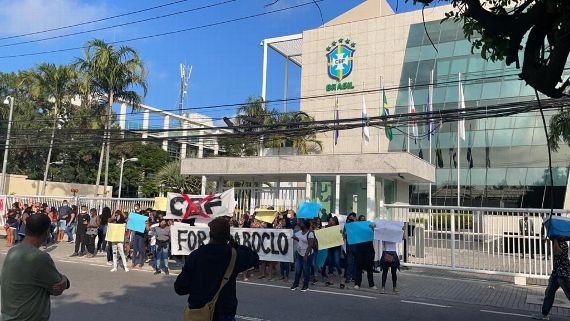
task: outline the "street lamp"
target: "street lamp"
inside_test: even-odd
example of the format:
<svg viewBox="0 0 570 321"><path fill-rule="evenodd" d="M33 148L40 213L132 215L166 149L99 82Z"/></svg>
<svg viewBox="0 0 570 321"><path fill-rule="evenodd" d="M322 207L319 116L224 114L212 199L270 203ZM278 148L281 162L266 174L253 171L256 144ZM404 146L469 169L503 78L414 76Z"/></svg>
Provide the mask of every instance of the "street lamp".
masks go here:
<svg viewBox="0 0 570 321"><path fill-rule="evenodd" d="M9 115L7 131L5 145L4 155L2 169L2 175L1 190L2 194L6 194L5 188L6 180L6 173L8 158L9 145L10 141L10 137L12 122L13 112L14 98L10 96L7 96L4 101L4 105L9 105Z"/></svg>
<svg viewBox="0 0 570 321"><path fill-rule="evenodd" d="M45 172L43 183L42 195L44 195L47 183L48 172ZM61 160L59 161L50 162L49 165L59 165L63 165L65 161ZM48 170L49 168L49 166L48 165Z"/></svg>
<svg viewBox="0 0 570 321"><path fill-rule="evenodd" d="M138 162L138 158L133 158L125 159L123 156L121 159L120 176L119 183L118 198L121 198L122 184L123 173L124 165L127 162Z"/></svg>

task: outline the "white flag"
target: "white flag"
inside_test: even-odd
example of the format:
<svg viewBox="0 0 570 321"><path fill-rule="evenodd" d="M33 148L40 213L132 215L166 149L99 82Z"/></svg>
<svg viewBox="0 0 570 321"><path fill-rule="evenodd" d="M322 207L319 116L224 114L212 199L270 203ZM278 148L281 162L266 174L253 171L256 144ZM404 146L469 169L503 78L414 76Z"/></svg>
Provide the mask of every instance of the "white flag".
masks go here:
<svg viewBox="0 0 570 321"><path fill-rule="evenodd" d="M370 140L370 134L368 124L368 118L367 113L366 104L364 96L362 96L362 115L363 129L362 133L365 144L368 144Z"/></svg>
<svg viewBox="0 0 570 321"><path fill-rule="evenodd" d="M464 95L461 80L459 80L459 100L458 107L460 110L460 116L464 116L461 114L464 114L465 107ZM458 134L460 138L460 139L465 140L465 135L466 137L465 130L465 120L461 119L458 124Z"/></svg>
<svg viewBox="0 0 570 321"><path fill-rule="evenodd" d="M414 141L416 141L418 136L418 130L415 113L416 114L415 104L414 102L412 90L410 88L409 93L409 108L408 112L410 115L411 120L410 118L412 128L411 132L414 139Z"/></svg>

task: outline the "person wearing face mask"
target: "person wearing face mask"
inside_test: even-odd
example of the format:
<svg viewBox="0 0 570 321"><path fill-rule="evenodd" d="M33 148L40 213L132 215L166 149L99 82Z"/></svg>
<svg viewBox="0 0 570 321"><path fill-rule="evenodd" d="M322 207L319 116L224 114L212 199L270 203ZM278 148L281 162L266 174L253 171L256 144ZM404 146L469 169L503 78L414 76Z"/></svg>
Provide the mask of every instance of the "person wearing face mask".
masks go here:
<svg viewBox="0 0 570 321"><path fill-rule="evenodd" d="M0 278L1 316L1 320L31 320L46 321L50 319L51 309L50 297L60 295L71 286L67 277L59 272L49 254L38 249L47 239L51 223L49 218L45 215L32 215L27 218L26 225L26 236L22 242L10 249L4 261Z"/></svg>
<svg viewBox="0 0 570 321"><path fill-rule="evenodd" d="M87 239L87 229L91 218L87 210L87 206L81 205L81 211L77 217L76 239L75 246L75 250L71 257L82 256L86 254Z"/></svg>

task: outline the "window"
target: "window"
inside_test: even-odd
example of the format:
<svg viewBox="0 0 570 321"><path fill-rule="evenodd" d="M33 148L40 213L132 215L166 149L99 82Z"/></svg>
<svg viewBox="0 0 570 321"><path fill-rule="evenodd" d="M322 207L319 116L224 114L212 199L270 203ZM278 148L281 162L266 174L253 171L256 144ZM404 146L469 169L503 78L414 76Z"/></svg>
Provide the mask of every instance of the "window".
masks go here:
<svg viewBox="0 0 570 321"><path fill-rule="evenodd" d="M532 143L532 135L533 131L532 129L524 128L516 128L518 129L514 129L513 136L512 145L531 145Z"/></svg>
<svg viewBox="0 0 570 321"><path fill-rule="evenodd" d="M499 98L500 94L500 87L497 83L493 82L494 83L487 83L483 84L483 86L481 98L484 99L494 99Z"/></svg>
<svg viewBox="0 0 570 321"><path fill-rule="evenodd" d="M459 58L452 60L450 71L450 76L452 75L456 75L459 73L464 73L468 70L467 69L468 58Z"/></svg>
<svg viewBox="0 0 570 321"><path fill-rule="evenodd" d="M518 80L510 80L508 81L503 81L502 85L501 86L501 96L502 98L509 97L518 97L520 93L520 81Z"/></svg>

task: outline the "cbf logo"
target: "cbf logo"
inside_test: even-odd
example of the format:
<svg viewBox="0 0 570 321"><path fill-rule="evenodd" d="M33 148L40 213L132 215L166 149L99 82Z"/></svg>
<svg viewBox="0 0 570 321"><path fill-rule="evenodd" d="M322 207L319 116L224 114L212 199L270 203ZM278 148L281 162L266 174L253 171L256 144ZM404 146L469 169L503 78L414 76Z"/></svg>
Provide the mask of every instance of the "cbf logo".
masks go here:
<svg viewBox="0 0 570 321"><path fill-rule="evenodd" d="M341 81L350 75L353 69L353 58L356 44L349 39L342 39L342 38L337 41L333 41L330 46L326 48L327 53L326 55L328 63L328 76L338 82L336 83L327 85L326 91L331 91L349 89L353 89L352 82L347 82L341 83Z"/></svg>

